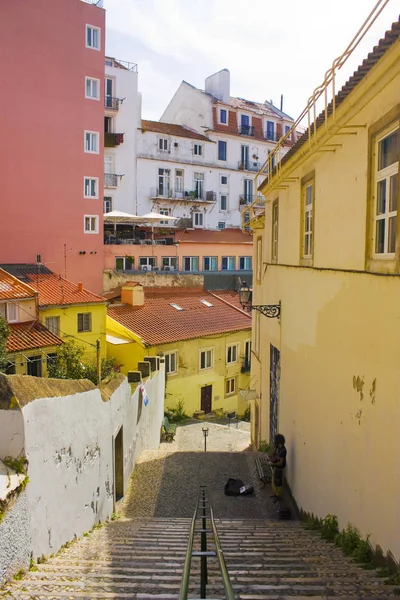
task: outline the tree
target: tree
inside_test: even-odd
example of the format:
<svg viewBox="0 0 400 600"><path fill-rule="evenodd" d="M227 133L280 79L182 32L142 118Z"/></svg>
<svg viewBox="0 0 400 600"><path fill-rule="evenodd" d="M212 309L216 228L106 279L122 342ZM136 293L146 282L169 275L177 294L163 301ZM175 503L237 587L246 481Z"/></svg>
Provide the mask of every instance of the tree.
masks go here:
<svg viewBox="0 0 400 600"><path fill-rule="evenodd" d="M7 322L4 318L0 316L0 372L6 372L6 370L8 363L7 343L7 339L10 334L10 329Z"/></svg>
<svg viewBox="0 0 400 600"><path fill-rule="evenodd" d="M48 373L49 377L63 379L82 379L86 378L85 372L85 368L81 360L84 353L84 349L72 340L66 340L62 345L57 348L56 355L52 361L49 361L48 368Z"/></svg>

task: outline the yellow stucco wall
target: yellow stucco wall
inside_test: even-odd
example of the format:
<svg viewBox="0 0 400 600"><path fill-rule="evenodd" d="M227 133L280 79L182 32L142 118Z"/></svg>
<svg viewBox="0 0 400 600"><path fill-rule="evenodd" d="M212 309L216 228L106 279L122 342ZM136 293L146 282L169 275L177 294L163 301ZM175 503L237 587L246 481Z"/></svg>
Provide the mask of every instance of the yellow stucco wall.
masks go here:
<svg viewBox="0 0 400 600"><path fill-rule="evenodd" d="M107 315L106 319L107 333L114 337L118 337L124 340L128 340L131 342L127 344L121 344L107 343L107 358L114 357L117 363L120 367L120 371L127 376L128 371L136 370L138 362L143 360L144 356L151 355L145 347L140 338L129 330Z"/></svg>
<svg viewBox="0 0 400 600"><path fill-rule="evenodd" d="M259 322L260 360L252 359L252 380L261 398L260 437L269 439L269 365L271 344L281 351L281 359L278 428L286 437L288 452L287 478L293 494L300 507L319 516L337 514L341 528L350 522L374 543L400 560L400 512L398 506L400 491L399 461L400 385L398 359L400 347L400 276L377 274L391 270L384 261L372 267L368 263L371 232L369 208L373 199L369 183L371 164L370 156L371 128L398 105L400 84L400 45L398 41L338 110L337 119L342 126L358 125L363 127L343 129L325 143L339 144L334 152L297 152L285 167L287 175L298 180L288 182L288 189L273 191L267 195L265 229L255 233L263 237L263 275L261 284L254 283L254 299L255 304L283 302L280 322L261 317ZM301 179L314 170L315 174L314 252L312 265L302 267L300 257L301 227ZM271 264L271 203L279 197L279 244L277 265ZM344 131L353 131L355 135L339 135ZM253 349L257 333L253 330Z"/></svg>
<svg viewBox="0 0 400 600"><path fill-rule="evenodd" d="M15 374L24 375L28 374L27 367L28 359L35 360L35 361L39 360L41 362L42 376L46 378L48 374L47 367L47 356L45 355L51 354L56 352L58 346L46 346L39 349L29 350L23 352L23 354L17 353L12 353L8 354L9 361L15 364Z"/></svg>
<svg viewBox="0 0 400 600"><path fill-rule="evenodd" d="M85 349L85 360L96 360L96 341L100 340L102 358L106 356L106 341L105 337L106 321L106 304L88 304L86 305L73 305L61 307L41 308L39 312L40 320L44 325L46 321L46 317L60 317L60 336L63 340L70 336ZM78 332L77 315L80 313L91 313L91 332Z"/></svg>

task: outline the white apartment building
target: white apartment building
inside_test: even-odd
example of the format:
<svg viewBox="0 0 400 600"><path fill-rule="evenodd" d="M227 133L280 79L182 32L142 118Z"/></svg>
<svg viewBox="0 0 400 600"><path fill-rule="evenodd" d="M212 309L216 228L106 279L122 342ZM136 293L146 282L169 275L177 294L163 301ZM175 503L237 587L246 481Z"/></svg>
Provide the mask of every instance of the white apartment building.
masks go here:
<svg viewBox="0 0 400 600"><path fill-rule="evenodd" d="M104 132L104 213L109 212L114 209L129 213L136 213L136 146L137 128L140 124L140 114L138 90L138 73L136 64L114 59L110 57L105 57Z"/></svg>
<svg viewBox="0 0 400 600"><path fill-rule="evenodd" d="M138 132L137 153L137 199L138 215L152 210L184 219L175 223L188 227L199 227L209 229L221 229L227 227L241 227L240 211L255 198L254 176L265 161L276 141L290 129L293 119L278 109L270 102L258 103L230 96L230 73L225 69L205 79L205 92L183 81L162 116L160 122L144 121ZM287 152L294 140L288 140Z"/></svg>

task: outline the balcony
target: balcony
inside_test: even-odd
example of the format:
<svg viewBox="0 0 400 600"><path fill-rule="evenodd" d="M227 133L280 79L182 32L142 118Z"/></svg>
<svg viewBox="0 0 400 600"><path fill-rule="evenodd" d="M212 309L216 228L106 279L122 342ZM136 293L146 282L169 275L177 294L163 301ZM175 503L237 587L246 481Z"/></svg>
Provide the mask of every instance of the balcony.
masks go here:
<svg viewBox="0 0 400 600"><path fill-rule="evenodd" d="M216 193L212 191L203 192L194 190L178 190L167 189L164 187L162 188L156 188L152 190L150 195L152 199L163 200L161 199L178 201L185 202L205 202L216 203Z"/></svg>
<svg viewBox="0 0 400 600"><path fill-rule="evenodd" d="M239 161L238 164L238 169L241 170L245 170L249 171L258 172L259 171L261 167L261 163L251 160L247 160L249 161Z"/></svg>
<svg viewBox="0 0 400 600"><path fill-rule="evenodd" d="M104 105L106 109L117 111L119 110L119 107L122 102L122 100L118 98L110 96L105 96L105 98Z"/></svg>
<svg viewBox="0 0 400 600"><path fill-rule="evenodd" d="M122 133L105 133L104 136L104 146L107 147L116 147L123 143L124 141L124 134Z"/></svg>
<svg viewBox="0 0 400 600"><path fill-rule="evenodd" d="M117 174L105 173L104 176L104 187L107 188L114 188L118 187L118 180L123 176Z"/></svg>
<svg viewBox="0 0 400 600"><path fill-rule="evenodd" d="M256 196L249 194L244 194L239 196L239 205L242 206L248 205L252 203L254 200Z"/></svg>
<svg viewBox="0 0 400 600"><path fill-rule="evenodd" d="M253 136L255 135L255 127L248 125L241 125L238 127L239 133L240 135Z"/></svg>
<svg viewBox="0 0 400 600"><path fill-rule="evenodd" d="M245 358L242 362L241 367L241 373L249 373L251 369L251 364L250 360L246 359Z"/></svg>
<svg viewBox="0 0 400 600"><path fill-rule="evenodd" d="M274 131L265 131L265 138L267 141L278 142L280 138L282 136Z"/></svg>

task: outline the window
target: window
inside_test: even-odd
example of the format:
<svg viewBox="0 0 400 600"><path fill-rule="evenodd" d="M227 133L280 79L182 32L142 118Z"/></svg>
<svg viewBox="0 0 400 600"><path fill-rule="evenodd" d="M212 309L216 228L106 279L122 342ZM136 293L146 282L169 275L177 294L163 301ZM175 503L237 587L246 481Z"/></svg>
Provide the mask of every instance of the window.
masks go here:
<svg viewBox="0 0 400 600"><path fill-rule="evenodd" d="M52 317L46 317L45 320L45 325L47 329L58 336L60 335L60 317L56 316Z"/></svg>
<svg viewBox="0 0 400 600"><path fill-rule="evenodd" d="M104 207L104 213L107 213L112 211L113 210L112 205L112 197L104 197L103 201Z"/></svg>
<svg viewBox="0 0 400 600"><path fill-rule="evenodd" d="M85 77L85 96L86 98L99 100L100 96L100 80L91 78L89 77Z"/></svg>
<svg viewBox="0 0 400 600"><path fill-rule="evenodd" d="M84 179L84 197L87 198L98 198L98 178L94 178L86 177Z"/></svg>
<svg viewBox="0 0 400 600"><path fill-rule="evenodd" d="M175 193L179 194L179 197L183 197L184 185L184 171L181 169L176 169L175 172Z"/></svg>
<svg viewBox="0 0 400 600"><path fill-rule="evenodd" d="M196 172L194 174L194 184L195 198L198 199L203 199L204 189L204 173L200 173Z"/></svg>
<svg viewBox="0 0 400 600"><path fill-rule="evenodd" d="M91 313L79 313L77 316L77 331L80 332L90 332L91 330Z"/></svg>
<svg viewBox="0 0 400 600"><path fill-rule="evenodd" d="M267 121L267 127L266 136L267 140L271 141L275 141L275 123L270 121Z"/></svg>
<svg viewBox="0 0 400 600"><path fill-rule="evenodd" d="M218 269L218 257L214 256L207 256L203 257L203 270L206 271L217 271Z"/></svg>
<svg viewBox="0 0 400 600"><path fill-rule="evenodd" d="M191 256L193 257L183 257L183 271L198 271L199 269L199 258L195 256Z"/></svg>
<svg viewBox="0 0 400 600"><path fill-rule="evenodd" d="M104 119L104 133L113 133L114 131L114 121L113 117L109 116L105 116Z"/></svg>
<svg viewBox="0 0 400 600"><path fill-rule="evenodd" d="M170 181L170 169L158 168L158 185L157 196L170 197L171 192Z"/></svg>
<svg viewBox="0 0 400 600"><path fill-rule="evenodd" d="M171 209L167 208L161 208L159 211L159 213L166 216L170 216L171 212ZM166 220L160 220L160 225L168 225L170 221Z"/></svg>
<svg viewBox="0 0 400 600"><path fill-rule="evenodd" d="M101 30L97 27L95 27L91 25L86 25L86 47L89 48L93 49L100 50L100 46Z"/></svg>
<svg viewBox="0 0 400 600"><path fill-rule="evenodd" d="M164 152L168 152L169 148L169 146L168 139L162 138L161 138L157 141L159 142L158 145L159 150Z"/></svg>
<svg viewBox="0 0 400 600"><path fill-rule="evenodd" d="M221 230L225 229L226 223L221 221L219 221L217 225L217 227L220 231Z"/></svg>
<svg viewBox="0 0 400 600"><path fill-rule="evenodd" d="M220 198L220 211L226 211L227 209L227 196L225 195L221 195Z"/></svg>
<svg viewBox="0 0 400 600"><path fill-rule="evenodd" d="M225 395L227 395L234 394L236 390L236 382L235 378L230 378L225 380Z"/></svg>
<svg viewBox="0 0 400 600"><path fill-rule="evenodd" d="M177 350L172 352L166 353L164 354L165 360L165 370L167 374L174 374L178 372Z"/></svg>
<svg viewBox="0 0 400 600"><path fill-rule="evenodd" d="M240 117L240 133L246 135L250 135L251 132L250 127L250 117L247 115L241 114Z"/></svg>
<svg viewBox="0 0 400 600"><path fill-rule="evenodd" d="M17 322L18 320L18 308L17 304L13 303L1 303L0 306L0 314L3 318L9 322Z"/></svg>
<svg viewBox="0 0 400 600"><path fill-rule="evenodd" d="M156 257L140 257L139 260L139 265L140 269L145 271L150 270L152 270L155 266L156 268Z"/></svg>
<svg viewBox="0 0 400 600"><path fill-rule="evenodd" d="M290 131L290 127L289 125L285 125L285 135Z"/></svg>
<svg viewBox="0 0 400 600"><path fill-rule="evenodd" d="M118 100L114 98L114 90L115 82L113 78L107 77L105 79L105 107L108 108L118 108Z"/></svg>
<svg viewBox="0 0 400 600"><path fill-rule="evenodd" d="M236 363L238 359L238 344L227 345L226 363L229 364Z"/></svg>
<svg viewBox="0 0 400 600"><path fill-rule="evenodd" d="M85 144L84 149L85 153L93 153L98 154L99 152L99 133L97 132L86 131L84 132Z"/></svg>
<svg viewBox="0 0 400 600"><path fill-rule="evenodd" d="M397 230L398 181L399 169L399 124L397 123L395 127L385 131L385 133L376 138L375 157L375 184L374 221L374 256L380 258L386 256L393 258L396 250Z"/></svg>
<svg viewBox="0 0 400 600"><path fill-rule="evenodd" d="M204 214L200 212L194 212L193 215L193 227L203 227L204 225Z"/></svg>
<svg viewBox="0 0 400 600"><path fill-rule="evenodd" d="M213 367L213 357L214 353L213 349L207 349L200 351L200 370L209 369Z"/></svg>
<svg viewBox="0 0 400 600"><path fill-rule="evenodd" d="M40 377L42 376L42 356L40 355L34 355L36 356L31 356L27 357L27 374L31 376Z"/></svg>
<svg viewBox="0 0 400 600"><path fill-rule="evenodd" d="M178 270L178 258L176 257L162 257L162 270L167 271L174 270Z"/></svg>
<svg viewBox="0 0 400 600"><path fill-rule="evenodd" d="M228 177L226 176L221 176L221 185L228 185Z"/></svg>
<svg viewBox="0 0 400 600"><path fill-rule="evenodd" d="M227 159L227 143L224 141L219 140L218 143L218 160L221 160L226 161Z"/></svg>
<svg viewBox="0 0 400 600"><path fill-rule="evenodd" d="M99 225L99 217L94 215L84 215L84 232L87 233L92 233L96 234L98 233Z"/></svg>
<svg viewBox="0 0 400 600"><path fill-rule="evenodd" d="M313 217L314 195L314 176L312 173L302 180L302 221L302 249L301 256L305 259L312 259L313 253Z"/></svg>
<svg viewBox="0 0 400 600"><path fill-rule="evenodd" d="M194 144L193 149L193 154L196 155L201 156L203 153L203 148L201 144Z"/></svg>
<svg viewBox="0 0 400 600"><path fill-rule="evenodd" d="M219 112L220 118L220 123L223 124L227 124L227 110L225 109L220 109L220 114Z"/></svg>
<svg viewBox="0 0 400 600"><path fill-rule="evenodd" d="M252 270L252 257L239 257L239 270Z"/></svg>
<svg viewBox="0 0 400 600"><path fill-rule="evenodd" d="M273 203L272 208L272 233L271 237L272 241L271 256L273 262L277 262L278 254L278 242L279 220L279 202L277 198Z"/></svg>
<svg viewBox="0 0 400 600"><path fill-rule="evenodd" d="M244 179L243 184L244 182L244 198L245 204L250 204L253 200L254 199L253 194L253 180L251 179Z"/></svg>
<svg viewBox="0 0 400 600"><path fill-rule="evenodd" d="M222 270L235 270L235 258L234 256L231 256L227 257L222 257L222 261L221 266Z"/></svg>
<svg viewBox="0 0 400 600"><path fill-rule="evenodd" d="M259 283L261 282L262 274L262 239L261 237L257 237L256 246L256 278Z"/></svg>
<svg viewBox="0 0 400 600"><path fill-rule="evenodd" d="M131 257L124 256L122 257L115 257L115 269L118 270L128 271L133 270L134 266L134 262Z"/></svg>

